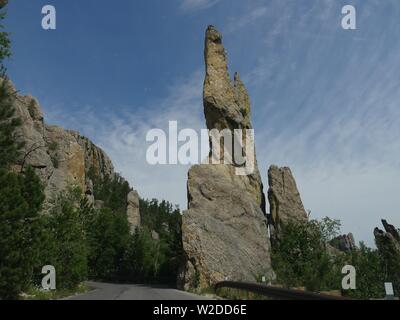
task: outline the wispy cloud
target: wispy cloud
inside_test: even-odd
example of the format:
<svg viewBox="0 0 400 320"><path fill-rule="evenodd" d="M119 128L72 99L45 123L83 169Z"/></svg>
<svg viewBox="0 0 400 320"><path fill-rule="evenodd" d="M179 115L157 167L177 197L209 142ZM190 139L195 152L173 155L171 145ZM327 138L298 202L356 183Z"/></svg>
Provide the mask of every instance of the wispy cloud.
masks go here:
<svg viewBox="0 0 400 320"><path fill-rule="evenodd" d="M226 29L228 33L233 32L255 22L266 15L268 11L267 7L263 6L259 6L261 7L252 8L238 17L231 18L228 24Z"/></svg>
<svg viewBox="0 0 400 320"><path fill-rule="evenodd" d="M217 3L223 1L221 0L182 0L180 5L180 9L185 12L190 12L207 9L217 4Z"/></svg>
<svg viewBox="0 0 400 320"><path fill-rule="evenodd" d="M372 231L382 217L400 226L400 217L397 213L400 203L397 193L400 188L400 110L399 106L400 97L398 76L396 71L399 64L397 57L400 50L399 44L393 41L392 31L398 28L398 13L386 18L385 24L379 23L385 8L377 7L375 1L358 6L359 29L351 34L340 28L340 5L327 1L320 1L309 8L305 7L300 16L298 7L292 6L286 9L285 14L271 18L267 25L261 19L257 29L264 28L264 50L254 67L244 78L253 92L253 96L258 157L265 178L268 163L292 166L307 208L317 217L328 215L342 220L346 232L354 231L358 240L366 240L373 246Z"/></svg>
<svg viewBox="0 0 400 320"><path fill-rule="evenodd" d="M64 114L62 106L52 106L47 119L61 124L65 127L76 129L88 137L105 150L112 160L116 168L130 183L133 187L137 189L142 197L149 198L165 199L186 208L186 183L189 166L179 165L161 165L153 166L148 164L146 160L146 151L150 144L146 142L146 133L153 128L161 129L168 133L168 121L177 121L180 129L191 128L198 132L205 127L202 105L202 90L203 74L199 71L195 71L185 79L176 83L170 88L169 93L165 98L152 102L144 108L137 108L137 106L125 107L120 114L115 113L116 106L104 113L99 113L94 106L86 106L76 113Z"/></svg>
<svg viewBox="0 0 400 320"><path fill-rule="evenodd" d="M223 24L223 29L232 31L229 41L248 42L242 68L250 72L241 74L250 91L253 104L253 120L256 131L257 155L265 186L267 167L272 164L292 166L307 209L311 210L314 217L329 216L342 220L346 232L354 231L357 239L373 243L372 231L381 218L387 218L394 224L400 225L398 189L400 191L400 97L398 73L400 45L395 41L400 19L399 6L381 5L380 1L357 2L359 30L351 32L340 29L340 3L333 1L291 1L289 6L281 0L271 0L267 8L260 0L254 9L243 3L243 10L236 10ZM77 129L103 147L112 158L117 168L144 197L164 198L186 207L186 193L187 166L149 166L145 160L145 133L152 128L166 128L169 120L178 120L180 125L198 130L204 126L204 119L201 94L202 90L203 72L199 70L173 86L165 98L152 102L140 109L133 106L117 113L117 105L101 116L94 107L88 107L78 114L53 115L63 126ZM200 10L214 5L217 1L181 1L184 10ZM247 36L236 40L234 33L239 27ZM228 48L231 60L242 46Z"/></svg>

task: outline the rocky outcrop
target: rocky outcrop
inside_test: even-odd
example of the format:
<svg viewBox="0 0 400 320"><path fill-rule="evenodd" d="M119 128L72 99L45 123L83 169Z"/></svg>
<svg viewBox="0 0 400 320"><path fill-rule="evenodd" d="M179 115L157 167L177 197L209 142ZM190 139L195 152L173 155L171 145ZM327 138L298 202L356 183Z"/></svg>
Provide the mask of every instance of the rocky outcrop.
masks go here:
<svg viewBox="0 0 400 320"><path fill-rule="evenodd" d="M330 245L336 249L342 252L347 253L351 252L357 248L354 238L353 234L349 233L348 235L342 235L337 237L330 241Z"/></svg>
<svg viewBox="0 0 400 320"><path fill-rule="evenodd" d="M99 178L103 179L107 176L112 177L114 174L114 168L112 163L110 159L106 153L94 144L89 139L85 137L80 135L79 132L73 131L68 130L67 132L73 136L74 136L77 142L82 148L84 150L85 162L85 171L93 170L93 173Z"/></svg>
<svg viewBox="0 0 400 320"><path fill-rule="evenodd" d="M127 199L127 214L128 220L132 234L136 232L141 225L141 218L139 208L139 195L137 191L133 190L128 194Z"/></svg>
<svg viewBox="0 0 400 320"><path fill-rule="evenodd" d="M21 154L21 160L15 165L13 169L18 171L22 170L27 166L32 166L41 179L45 189L46 201L44 207L45 211L49 208L52 198L59 192L63 190L69 185L74 185L80 187L91 203L94 203L93 185L88 176L89 171L92 167L98 176L103 177L107 175L112 178L114 175L114 169L111 161L105 152L77 132L66 130L57 126L49 125L45 123L43 113L37 100L31 96L16 95L12 102L16 112L15 116L22 120L22 124L17 130L17 136L24 144ZM8 90L13 93L16 91L12 83L8 80L0 79L0 85L5 81Z"/></svg>
<svg viewBox="0 0 400 320"><path fill-rule="evenodd" d="M270 206L270 211L269 220L271 228L271 232L273 236L276 236L280 226L282 223L293 222L307 222L308 216L304 208L296 182L290 168L285 167L281 168L275 166L271 166L268 171L268 184L269 182L268 198Z"/></svg>
<svg viewBox="0 0 400 320"><path fill-rule="evenodd" d="M388 224L386 220L382 220L383 225L385 230L380 230L379 228L375 228L374 232L375 240L380 255L383 259L386 265L386 271L388 275L387 281L393 282L397 294L400 294L400 230L395 228L392 224Z"/></svg>
<svg viewBox="0 0 400 320"><path fill-rule="evenodd" d="M183 215L182 231L184 248L187 258L183 276L184 289L201 288L206 288L219 281L226 279L241 281L254 281L257 276L265 275L271 279L273 275L270 263L270 246L267 234L266 220L258 204L244 187L240 178L234 174L233 168L227 165L200 165L192 168L189 172L188 188L189 200L189 209Z"/></svg>
<svg viewBox="0 0 400 320"><path fill-rule="evenodd" d="M374 233L376 245L381 253L385 256L391 257L397 261L398 269L399 274L400 272L400 237L399 232L392 224L388 224L386 220L382 220L383 228L384 226L385 231L378 229L380 228L375 228Z"/></svg>
<svg viewBox="0 0 400 320"><path fill-rule="evenodd" d="M216 129L220 131L227 129L233 130L238 129L252 129L250 103L250 99L246 89L238 73L235 73L233 81L231 79L228 70L227 56L222 41L222 36L213 26L209 26L206 32L205 45L205 56L206 72L203 91L204 111L207 127L209 130ZM256 159L254 159L255 163L255 169L253 174L242 177L243 184L246 184L246 189L260 205L261 209L265 212L265 197L263 191L263 186Z"/></svg>
<svg viewBox="0 0 400 320"><path fill-rule="evenodd" d="M246 176L240 176L235 174L236 164L224 164L210 165L205 164L192 167L188 175L188 209L182 216L182 236L185 259L179 279L179 286L187 290L192 289L207 288L217 282L226 279L241 281L255 281L257 277L264 275L271 279L275 276L271 267L270 250L265 213L265 200L260 176L257 166L253 174ZM205 51L206 73L204 85L204 111L208 129L252 129L250 118L250 101L246 90L237 73L232 83L228 71L226 55L219 32L213 27L209 27L206 32Z"/></svg>
<svg viewBox="0 0 400 320"><path fill-rule="evenodd" d="M392 237L396 242L400 242L400 235L399 230L394 227L393 225L389 224L386 220L382 220L382 223L387 234L385 235ZM378 235L384 234L383 231L382 231L377 228L376 230L375 230Z"/></svg>

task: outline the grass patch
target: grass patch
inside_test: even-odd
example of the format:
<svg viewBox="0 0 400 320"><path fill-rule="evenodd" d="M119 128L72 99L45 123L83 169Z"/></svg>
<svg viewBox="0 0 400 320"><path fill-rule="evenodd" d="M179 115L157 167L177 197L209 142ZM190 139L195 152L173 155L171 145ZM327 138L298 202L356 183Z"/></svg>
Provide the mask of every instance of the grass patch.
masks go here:
<svg viewBox="0 0 400 320"><path fill-rule="evenodd" d="M231 300L272 300L269 297L255 293L250 292L246 290L235 289L231 288L221 288L216 291L216 295L224 299Z"/></svg>
<svg viewBox="0 0 400 320"><path fill-rule="evenodd" d="M82 283L73 289L55 290L43 290L42 288L34 287L29 288L25 293L21 295L21 300L55 300L64 298L78 294L86 293L90 290L86 283Z"/></svg>

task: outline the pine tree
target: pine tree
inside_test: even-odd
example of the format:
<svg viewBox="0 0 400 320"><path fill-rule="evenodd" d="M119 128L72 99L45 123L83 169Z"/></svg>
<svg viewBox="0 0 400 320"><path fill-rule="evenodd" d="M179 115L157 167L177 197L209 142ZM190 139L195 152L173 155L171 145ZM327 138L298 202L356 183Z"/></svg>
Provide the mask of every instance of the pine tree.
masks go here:
<svg viewBox="0 0 400 320"><path fill-rule="evenodd" d="M40 235L42 230L40 212L44 198L43 188L39 179L35 174L32 168L27 168L25 172L17 174L8 170L12 164L16 164L23 144L17 142L15 129L21 124L21 120L15 117L15 111L13 107L14 94L5 75L4 59L10 56L10 43L7 32L0 32L0 152L0 299L14 299L28 286L33 275L34 269L38 263L39 253ZM0 30L4 29L1 22L6 14L0 12ZM0 9L5 4L3 0Z"/></svg>
<svg viewBox="0 0 400 320"><path fill-rule="evenodd" d="M26 174L18 174L0 169L0 255L0 297L7 299L17 298L19 293L26 289L33 275L34 268L39 262L40 237L42 229L41 219L39 215L44 197L43 190L39 179L34 173L32 169L28 168Z"/></svg>
<svg viewBox="0 0 400 320"><path fill-rule="evenodd" d="M17 142L16 131L15 131L21 124L21 120L15 116L15 110L13 106L14 94L11 90L8 81L4 79L0 79L0 168L7 168L11 165L16 163L20 155L20 150L23 146L23 143Z"/></svg>
<svg viewBox="0 0 400 320"><path fill-rule="evenodd" d="M80 215L79 201L81 192L77 189L73 188L66 188L68 189L58 194L53 204L50 214L45 217L45 224L44 228L46 237L46 241L41 253L41 265L52 265L56 268L57 284L57 289L73 289L83 281L87 279L87 261L88 249L82 221Z"/></svg>
<svg viewBox="0 0 400 320"><path fill-rule="evenodd" d="M10 173L0 169L0 258L0 298L7 299L15 299L25 286L29 276L27 269L24 252L25 243L23 235L25 233L24 222L24 218L25 214L28 210L28 203L23 199L22 192L22 186L19 178L16 174Z"/></svg>
<svg viewBox="0 0 400 320"><path fill-rule="evenodd" d="M12 164L15 164L19 155L19 151L23 145L16 142L15 129L21 125L21 120L15 117L15 111L13 107L13 101L15 98L15 92L12 92L12 88L8 81L5 73L6 69L4 65L4 60L11 56L9 34L3 31L4 27L2 21L5 17L5 13L0 11L0 168L5 168ZM1 3L0 10L1 10L6 3Z"/></svg>
<svg viewBox="0 0 400 320"><path fill-rule="evenodd" d="M120 269L129 240L129 227L126 214L121 212L112 212L110 209L106 208L100 211L96 219L88 231L88 241L91 251L89 255L90 259L89 263L90 273L91 276L98 279L114 279L119 277Z"/></svg>
<svg viewBox="0 0 400 320"><path fill-rule="evenodd" d="M15 116L15 110L13 106L13 102L15 98L15 92L11 91L13 90L4 73L5 69L3 62L5 57L9 56L8 41L7 34L0 32L0 168L5 168L12 164L15 164L20 154L20 150L23 146L23 144L17 142L15 130L21 125L21 120ZM3 17L2 13L0 16L0 22ZM0 29L3 27L0 23Z"/></svg>
<svg viewBox="0 0 400 320"><path fill-rule="evenodd" d="M0 12L0 74L5 74L5 68L3 63L4 59L10 57L11 55L11 44L10 42L8 33L2 31L4 28L2 23L2 19L3 21L5 17L5 12ZM6 6L7 2L8 1L2 0L1 0L0 5L0 10L1 10Z"/></svg>

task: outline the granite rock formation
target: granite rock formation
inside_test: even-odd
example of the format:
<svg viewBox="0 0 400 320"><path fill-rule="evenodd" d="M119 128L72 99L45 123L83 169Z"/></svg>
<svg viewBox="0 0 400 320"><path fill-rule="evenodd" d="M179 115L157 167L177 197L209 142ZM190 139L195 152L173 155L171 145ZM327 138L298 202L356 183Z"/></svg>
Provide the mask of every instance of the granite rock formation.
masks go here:
<svg viewBox="0 0 400 320"><path fill-rule="evenodd" d="M386 220L382 220L383 225L385 230L384 231L376 227L374 231L375 240L377 247L382 258L383 258L387 265L388 270L387 271L391 276L395 286L400 293L400 230L395 228L393 225L389 224Z"/></svg>
<svg viewBox="0 0 400 320"><path fill-rule="evenodd" d="M93 183L89 178L89 170L93 170L96 175L102 178L108 176L112 178L115 174L113 165L107 154L88 139L82 136L77 132L68 130L45 123L43 113L37 100L31 96L17 94L13 100L13 105L15 109L15 116L21 118L22 124L17 130L17 136L24 145L21 154L21 159L14 165L13 170L20 171L29 166L33 167L40 178L45 188L46 201L44 205L44 211L48 210L55 195L61 191L65 190L67 186L72 185L79 187L91 203L95 204L95 197L93 189ZM5 85L11 94L17 91L9 80L0 79L0 86L6 81Z"/></svg>
<svg viewBox="0 0 400 320"><path fill-rule="evenodd" d="M386 272L388 276L387 281L392 282L396 293L398 296L400 293L400 230L395 228L393 225L389 224L386 220L382 220L383 225L385 230L380 230L379 228L375 228L374 232L375 240L379 253L381 257L385 263L386 267Z"/></svg>
<svg viewBox="0 0 400 320"><path fill-rule="evenodd" d="M235 73L233 81L231 79L228 70L227 54L222 43L222 36L214 27L209 26L206 32L205 45L205 56L206 72L203 91L204 111L207 127L209 130L216 129L220 131L227 129L233 130L238 129L246 130L252 128L251 118L250 99L246 89L238 73ZM243 184L246 184L246 188L260 205L261 209L265 212L265 197L263 191L263 186L257 163L255 158L255 169L253 174L242 177Z"/></svg>
<svg viewBox="0 0 400 320"><path fill-rule="evenodd" d="M131 234L135 233L138 228L140 228L141 224L141 218L139 208L139 201L140 201L138 192L134 190L128 194L127 199L127 215L129 224L131 229Z"/></svg>
<svg viewBox="0 0 400 320"><path fill-rule="evenodd" d="M353 233L348 233L350 234L339 236L330 241L330 245L341 252L347 253L351 252L357 248L354 238Z"/></svg>
<svg viewBox="0 0 400 320"><path fill-rule="evenodd" d="M271 166L268 171L268 182L269 184L268 197L270 208L269 222L271 230L272 236L277 236L281 224L283 223L292 222L299 223L307 221L308 217L303 205L300 194L298 190L296 182L290 168L285 167L281 168L275 166Z"/></svg>
<svg viewBox="0 0 400 320"><path fill-rule="evenodd" d="M265 200L260 176L257 166L253 174L246 176L235 175L235 164L204 164L191 167L188 176L188 209L182 216L182 236L185 259L178 282L179 286L187 290L207 288L217 282L227 279L241 281L255 281L257 277L265 275L271 279L275 276L271 268L270 253L270 245L265 214ZM237 73L231 81L228 71L226 55L221 35L214 27L210 26L206 31L205 52L206 73L203 94L206 123L209 130L216 129L251 129L250 102L247 92Z"/></svg>
<svg viewBox="0 0 400 320"><path fill-rule="evenodd" d="M378 228L375 228L374 233L375 238L377 246L380 251L386 251L391 252L393 256L398 256L400 259L400 231L390 224L388 224L386 220L382 220L383 225L385 230L384 231Z"/></svg>

